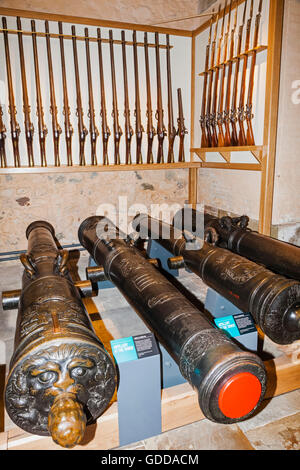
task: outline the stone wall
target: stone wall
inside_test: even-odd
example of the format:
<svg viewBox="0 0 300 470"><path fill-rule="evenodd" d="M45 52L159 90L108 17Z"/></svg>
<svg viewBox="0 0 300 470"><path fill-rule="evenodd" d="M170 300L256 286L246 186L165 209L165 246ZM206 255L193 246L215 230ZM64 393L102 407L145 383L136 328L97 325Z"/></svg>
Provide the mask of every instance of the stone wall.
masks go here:
<svg viewBox="0 0 300 470"><path fill-rule="evenodd" d="M0 252L5 252L26 249L27 245L25 234L26 227L33 221L43 219L49 221L55 228L57 237L62 245L78 243L77 231L80 224L85 218L91 215L95 215L101 204L113 204L118 211L119 203L119 196L127 196L127 207L137 203L144 204L150 209L151 204L178 204L183 205L188 196L188 170L179 170L104 172L63 173L20 175L0 175L0 198L1 202L0 217Z"/></svg>

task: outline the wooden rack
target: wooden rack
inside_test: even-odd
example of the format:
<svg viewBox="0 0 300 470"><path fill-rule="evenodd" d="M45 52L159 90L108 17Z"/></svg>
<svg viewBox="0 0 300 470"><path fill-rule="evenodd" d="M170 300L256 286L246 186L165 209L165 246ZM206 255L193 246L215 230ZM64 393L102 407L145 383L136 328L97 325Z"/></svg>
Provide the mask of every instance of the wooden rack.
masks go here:
<svg viewBox="0 0 300 470"><path fill-rule="evenodd" d="M269 7L268 34L268 44L259 46L233 58L233 62L240 58L267 50L267 63L265 97L265 108L263 124L263 143L259 146L200 148L194 145L195 137L194 124L198 118L199 111L195 109L195 82L198 76L203 76L205 72L197 73L195 68L196 38L211 26L209 21L193 32L192 43L192 85L191 150L191 160L201 161L201 169L208 168L253 171L261 171L260 200L259 225L259 232L267 235L271 234L274 181L274 177L276 146L279 93L281 52L284 2L283 0L271 0ZM258 163L231 163L231 153L240 151L252 153ZM224 162L207 162L207 153L219 152ZM195 174L193 182L197 186L197 174ZM221 67L230 61L226 61L218 66ZM207 73L218 68L212 67ZM244 0L240 0L237 5L242 4ZM194 203L198 202L196 194ZM226 14L230 10L227 5ZM224 10L220 14L221 17Z"/></svg>
<svg viewBox="0 0 300 470"><path fill-rule="evenodd" d="M33 34L39 37L44 37L48 36L52 38L58 38L63 37L63 39L71 40L74 38L84 41L87 39L85 36L74 35L70 34L70 35L66 34L52 33L47 34L44 32L38 32L38 31L34 33L31 31L12 29L0 28L0 32L6 31L7 33L18 35L16 34L21 33L25 36L32 36ZM173 47L172 45L168 46L163 44L159 44L159 48L164 49L168 48L172 49ZM99 39L96 37L88 36L88 40L92 42L97 42ZM122 45L122 40L112 39L113 44L117 44ZM101 43L110 43L109 39L101 38ZM153 43L148 43L148 47L154 48L157 46ZM133 45L133 41L125 41L125 45ZM140 47L144 47L144 43L138 42L135 44Z"/></svg>
<svg viewBox="0 0 300 470"><path fill-rule="evenodd" d="M254 52L257 53L264 51L268 49L268 45L261 45L254 48L247 50L240 54L235 56L231 59L221 63L220 64L210 68L206 71L204 71L198 74L200 76L204 76L204 75L228 65L231 62L235 62L240 59L241 59L245 56L252 56Z"/></svg>

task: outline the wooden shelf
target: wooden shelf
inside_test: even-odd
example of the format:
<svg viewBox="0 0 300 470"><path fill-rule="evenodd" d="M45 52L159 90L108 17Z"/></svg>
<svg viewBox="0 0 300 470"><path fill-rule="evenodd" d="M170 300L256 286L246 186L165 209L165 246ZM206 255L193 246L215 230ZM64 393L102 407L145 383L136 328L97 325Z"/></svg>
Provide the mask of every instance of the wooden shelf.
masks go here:
<svg viewBox="0 0 300 470"><path fill-rule="evenodd" d="M249 56L253 55L254 52L258 53L264 51L268 49L268 45L261 45L244 52L243 53L233 57L233 59L220 63L220 64L210 68L206 71L204 71L198 74L199 76L203 76L208 73L209 73L229 64L231 62L235 62L239 59L241 59L245 56Z"/></svg>
<svg viewBox="0 0 300 470"><path fill-rule="evenodd" d="M173 169L196 168L201 168L201 162L177 162L175 163L135 164L127 165L123 164L117 165L90 165L80 166L81 165L66 166L68 165L40 167L42 166L26 167L12 167L0 168L0 174L20 174L41 173L39 174L48 173L67 173L90 172L99 172L122 171L137 171L152 170Z"/></svg>
<svg viewBox="0 0 300 470"><path fill-rule="evenodd" d="M201 161L201 167L215 168L241 169L250 170L261 171L261 167L263 146L235 146L231 147L220 147L198 148L191 148L190 151L195 153ZM241 152L241 151L245 152L246 151L250 152L254 156L258 163L257 164L249 163L231 163L231 153L234 152ZM219 153L225 162L207 162L206 157L206 153Z"/></svg>

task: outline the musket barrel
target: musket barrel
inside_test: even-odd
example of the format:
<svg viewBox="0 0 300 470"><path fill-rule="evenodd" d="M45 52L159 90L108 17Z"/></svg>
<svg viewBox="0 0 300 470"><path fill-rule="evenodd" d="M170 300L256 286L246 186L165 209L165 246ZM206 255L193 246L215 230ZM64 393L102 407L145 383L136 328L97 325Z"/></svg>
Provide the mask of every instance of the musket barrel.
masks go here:
<svg viewBox="0 0 300 470"><path fill-rule="evenodd" d="M190 303L186 297L151 264L144 258L138 250L119 237L118 229L106 218L94 216L87 219L81 224L78 234L81 243L93 257L98 265L103 266L106 277L111 280L136 311L142 318L179 365L181 373L191 385L197 389L200 408L208 419L225 424L240 421L251 415L260 403L265 391L266 375L262 361L255 354L243 351L222 331L217 329L208 321L203 312ZM244 392L240 394L237 406L233 402L233 395L240 384Z"/></svg>
<svg viewBox="0 0 300 470"><path fill-rule="evenodd" d="M39 140L40 146L40 150L41 166L47 166L46 153L46 148L45 150L46 142L46 137L48 133L48 130L45 124L44 119L44 114L43 109L41 89L40 84L39 67L37 46L36 37L35 21L31 20L32 38L34 61L35 72L36 92L37 109L38 123Z"/></svg>
<svg viewBox="0 0 300 470"><path fill-rule="evenodd" d="M27 432L40 435L51 435L54 441L64 447L72 447L80 442L83 437L86 425L90 424L102 414L108 405L115 390L116 378L116 371L112 360L94 331L78 290L73 283L67 269L67 252L62 252L57 249L54 239L55 235L53 227L47 221L35 221L29 225L26 231L28 242L28 252L20 257L25 269L22 282L22 289L18 304L18 316L15 340L15 348L10 364L5 390L6 409L12 421ZM11 307L16 306L13 295L11 297Z"/></svg>
<svg viewBox="0 0 300 470"><path fill-rule="evenodd" d="M149 49L148 45L147 32L144 32L144 43L145 65L146 84L147 92L147 113L146 111L147 119L147 135L148 139L147 154L147 163L151 165L154 161L152 147L153 149L153 141L156 131L153 125L152 109L151 90L150 70L149 65Z"/></svg>
<svg viewBox="0 0 300 470"><path fill-rule="evenodd" d="M60 166L59 145L60 137L62 130L58 122L57 117L57 110L55 93L53 72L52 59L50 39L49 26L48 19L45 22L45 32L47 52L48 64L49 81L50 93L50 110L52 117L53 143L54 141L54 162L55 166Z"/></svg>
<svg viewBox="0 0 300 470"><path fill-rule="evenodd" d="M100 28L97 28L97 39L98 47L99 69L100 80L101 102L101 110L100 114L102 119L102 133L103 155L103 165L109 165L108 152L108 144L109 138L111 133L107 123L106 102L105 94L104 77L103 65L102 52L102 45L101 32Z"/></svg>
<svg viewBox="0 0 300 470"><path fill-rule="evenodd" d="M157 94L157 109L156 113L157 125L158 150L157 153L157 163L164 163L164 150L163 145L166 134L166 130L164 125L163 118L164 112L162 102L161 76L160 61L159 35L156 31L155 36L156 63Z"/></svg>
<svg viewBox="0 0 300 470"><path fill-rule="evenodd" d="M60 46L61 58L62 72L63 94L63 111L64 117L65 135L67 155L67 166L73 166L72 157L72 143L73 129L72 125L70 121L70 110L68 97L67 84L66 73L65 60L64 47L63 34L63 30L62 23L59 21L58 25L60 37Z"/></svg>
<svg viewBox="0 0 300 470"><path fill-rule="evenodd" d="M113 111L112 111L114 131L114 147L115 145L114 161L115 165L120 165L120 140L123 133L121 128L119 124L119 115L117 97L116 77L115 74L114 50L113 35L113 31L109 29L110 56L111 64L111 78L112 84L113 106Z"/></svg>
<svg viewBox="0 0 300 470"><path fill-rule="evenodd" d="M290 327L292 317L297 316L300 304L300 283L295 280L289 279L274 273L268 269L230 251L208 243L204 241L200 249L188 249L185 238L174 227L144 215L140 215L135 218L135 227L152 237L159 243L176 256L182 256L186 267L195 273L209 286L231 302L244 312L250 312L264 333L277 343L282 344L288 344L300 338L300 322L294 325L294 329ZM168 231L170 235L166 236Z"/></svg>
<svg viewBox="0 0 300 470"><path fill-rule="evenodd" d="M166 53L167 72L168 92L168 136L169 142L168 153L168 157L167 159L168 163L174 163L175 159L174 158L174 146L175 138L177 134L177 130L175 128L174 123L173 108L172 85L172 79L170 51L169 33L166 36L166 46L167 44Z"/></svg>
<svg viewBox="0 0 300 470"><path fill-rule="evenodd" d="M131 149L131 142L133 134L133 131L130 120L130 110L129 105L128 86L127 66L126 51L126 47L125 32L124 29L121 33L122 48L123 70L124 94L124 106L125 128L125 135L126 151L125 164L132 164Z"/></svg>
<svg viewBox="0 0 300 470"><path fill-rule="evenodd" d="M138 55L137 50L136 31L133 31L133 54L134 64L135 86L135 112L136 124L135 128L136 140L136 164L140 164L143 163L142 152L142 141L144 129L142 125L141 118L140 98L139 83Z"/></svg>
<svg viewBox="0 0 300 470"><path fill-rule="evenodd" d="M2 17L3 33L5 50L6 62L7 79L8 89L9 109L10 119L11 137L12 141L14 158L14 167L21 167L19 148L19 142L20 128L18 123L16 119L16 112L17 114L15 103L13 85L11 68L10 55L8 36L7 29L7 22L5 17Z"/></svg>
<svg viewBox="0 0 300 470"><path fill-rule="evenodd" d="M84 149L86 137L88 133L83 121L83 112L81 96L81 92L80 81L78 60L77 47L75 26L73 24L71 28L72 36L73 48L74 66L75 72L76 94L77 111L78 123L79 145L79 165L85 166L86 162Z"/></svg>
<svg viewBox="0 0 300 470"><path fill-rule="evenodd" d="M24 123L25 131L25 135L27 147L28 161L29 168L34 166L33 147L33 142L34 128L30 118L30 107L28 97L27 84L25 62L23 44L22 30L21 21L19 17L17 17L18 40L19 46L20 65L22 86L23 102Z"/></svg>
<svg viewBox="0 0 300 470"><path fill-rule="evenodd" d="M90 131L91 153L91 165L97 165L97 160L96 149L97 139L99 135L99 132L95 122L95 114L93 92L92 76L91 67L89 41L88 28L85 28L85 35L86 53L87 71L88 83L89 105L89 112L88 114L90 122Z"/></svg>

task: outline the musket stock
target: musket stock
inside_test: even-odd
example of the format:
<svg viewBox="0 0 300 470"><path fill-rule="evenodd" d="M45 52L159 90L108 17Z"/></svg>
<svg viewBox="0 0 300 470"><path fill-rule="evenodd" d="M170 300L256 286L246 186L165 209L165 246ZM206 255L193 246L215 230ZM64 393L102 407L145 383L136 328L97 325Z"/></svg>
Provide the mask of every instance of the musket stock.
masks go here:
<svg viewBox="0 0 300 470"><path fill-rule="evenodd" d="M255 49L258 44L258 39L260 22L262 7L262 0L260 0L259 6L258 8L258 12L256 16L254 36L253 43L253 48L254 50L252 56L251 63L249 84L248 91L248 96L245 113L247 125L247 135L246 139L247 145L251 146L255 145L255 142L252 125L252 117L253 119L252 109L253 105L252 102L254 83L254 77L256 61L256 55L257 53Z"/></svg>
<svg viewBox="0 0 300 470"><path fill-rule="evenodd" d="M33 148L33 142L34 128L30 116L30 107L29 103L27 86L26 73L24 54L23 44L22 29L20 17L17 17L18 41L19 47L20 65L22 86L23 102L24 123L26 143L27 147L28 161L29 168L34 166Z"/></svg>
<svg viewBox="0 0 300 470"><path fill-rule="evenodd" d="M147 31L144 34L144 42L145 64L146 83L147 91L147 109L146 113L147 119L147 135L148 139L147 152L147 163L151 165L154 161L152 147L153 149L153 142L156 131L153 125L152 111L151 88L150 74L149 63L149 50L147 36Z"/></svg>
<svg viewBox="0 0 300 470"><path fill-rule="evenodd" d="M91 151L91 165L97 165L96 147L97 139L99 135L99 132L95 122L95 114L93 94L92 78L90 56L89 41L88 28L85 28L85 37L86 51L87 71L88 83L89 105L89 110L88 115L90 122L90 126L89 133L90 131Z"/></svg>
<svg viewBox="0 0 300 470"><path fill-rule="evenodd" d="M125 128L125 139L126 149L125 164L132 164L131 149L131 142L134 131L131 125L130 118L129 98L128 93L128 82L127 69L126 50L125 31L121 31L122 50L123 66L123 71L124 93L124 106Z"/></svg>
<svg viewBox="0 0 300 470"><path fill-rule="evenodd" d="M184 145L184 140L185 136L188 132L184 124L183 107L182 103L182 99L181 88L177 89L178 103L178 120L177 118L178 125L179 145L179 152L178 161L180 162L184 162L185 160Z"/></svg>
<svg viewBox="0 0 300 470"><path fill-rule="evenodd" d="M211 39L212 26L213 22L213 16L211 16L210 25L209 36L208 43L206 47L206 54L205 65L203 85L202 98L202 103L200 120L201 134L201 147L206 149L209 145L208 144L208 139L206 129L206 109L207 87L207 82L209 66L209 59Z"/></svg>
<svg viewBox="0 0 300 470"><path fill-rule="evenodd" d="M70 121L70 110L68 98L67 83L66 75L65 58L64 51L63 32L62 23L58 22L59 32L61 58L62 72L63 94L63 111L64 117L65 135L67 155L67 166L73 166L72 157L72 143L73 129L72 125Z"/></svg>
<svg viewBox="0 0 300 470"><path fill-rule="evenodd" d="M168 163L174 163L174 147L175 139L178 133L178 132L174 125L173 106L172 86L171 65L170 50L169 33L166 36L166 46L167 44L166 53L167 72L168 92L168 138L169 142L168 151L168 157L167 159Z"/></svg>
<svg viewBox="0 0 300 470"><path fill-rule="evenodd" d="M250 15L247 21L247 25L245 43L245 52L243 60L243 69L241 81L240 97L239 102L238 112L239 134L239 146L243 146L247 145L247 141L246 136L244 125L245 113L244 114L245 86L247 69L248 59L248 53L250 41L251 27L252 20L253 14L253 0L251 0Z"/></svg>
<svg viewBox="0 0 300 470"><path fill-rule="evenodd" d="M72 34L73 49L74 63L75 74L76 92L76 99L77 107L76 111L78 120L79 147L79 165L84 166L86 163L84 150L85 142L88 131L85 126L83 120L83 112L81 96L80 81L79 70L77 49L76 36L75 26L73 24L71 28Z"/></svg>
<svg viewBox="0 0 300 470"><path fill-rule="evenodd" d="M219 78L220 69L221 53L221 48L224 32L224 21L225 15L223 15L222 25L221 32L219 39L218 44L217 54L215 75L213 95L211 115L210 114L211 135L211 139L212 147L217 147L218 145L217 126L217 122L216 118L217 114L217 97ZM220 9L221 5L220 3L218 14L216 28L216 32L217 30L220 13Z"/></svg>
<svg viewBox="0 0 300 470"><path fill-rule="evenodd" d="M139 80L138 59L137 50L136 31L133 31L133 48L134 64L135 86L135 114L136 124L135 128L136 140L136 164L140 164L143 163L142 152L142 141L144 129L141 122L140 94L139 89Z"/></svg>
<svg viewBox="0 0 300 470"><path fill-rule="evenodd" d="M240 58L242 42L243 32L245 21L246 12L247 6L247 0L245 1L242 24L239 27L238 39L237 48L237 55L238 57L235 64L235 71L233 87L232 102L231 110L230 115L230 119L232 131L231 136L231 142L232 146L238 146L239 142L236 123L237 121L237 99L238 79L239 75L240 63L241 59Z"/></svg>
<svg viewBox="0 0 300 470"><path fill-rule="evenodd" d="M100 79L101 101L101 110L100 114L102 119L102 133L103 155L103 165L109 165L108 152L108 144L109 138L111 133L107 123L106 102L105 96L104 75L103 68L102 49L102 45L101 32L100 28L97 28L97 39L98 47L99 69Z"/></svg>
<svg viewBox="0 0 300 470"><path fill-rule="evenodd" d="M230 106L231 88L231 84L233 65L233 61L232 61L234 54L234 37L237 21L237 13L238 5L236 2L236 8L235 19L231 34L229 60L227 79L227 87L225 105L224 113L223 118L225 129L225 133L224 140L225 146L231 146L230 120Z"/></svg>
<svg viewBox="0 0 300 470"><path fill-rule="evenodd" d="M1 104L0 106L0 162L1 168L3 168L7 167L7 163L5 146L6 130L6 128L3 122L3 112Z"/></svg>
<svg viewBox="0 0 300 470"><path fill-rule="evenodd" d="M208 76L209 80L208 87L207 106L205 120L207 139L207 147L213 147L214 143L211 130L212 124L212 89L214 76L214 72L213 68L215 64L216 41L217 35L218 22L219 18L220 10L221 5L219 5L218 13L217 15L214 36L211 48L211 56L210 69L208 72Z"/></svg>
<svg viewBox="0 0 300 470"><path fill-rule="evenodd" d="M38 119L38 130L39 136L40 150L41 166L47 166L45 144L45 142L48 131L44 121L44 116L41 92L39 70L38 54L37 47L36 36L35 21L31 20L32 38L34 61L35 72L36 92L37 111L36 112Z"/></svg>
<svg viewBox="0 0 300 470"><path fill-rule="evenodd" d="M113 106L113 111L112 111L114 131L114 147L115 145L114 161L115 165L120 165L120 154L119 150L120 144L120 140L123 133L121 128L119 124L119 115L117 99L117 92L116 83L115 70L113 40L113 34L112 30L109 30L110 57L111 61L111 76L112 84Z"/></svg>
<svg viewBox="0 0 300 470"><path fill-rule="evenodd" d="M160 54L159 39L159 35L156 31L155 36L156 62L156 67L157 89L157 112L156 110L157 128L158 147L157 156L157 163L164 163L164 152L163 147L164 139L166 135L166 129L164 125L163 118L164 110L163 112L162 101L161 79L160 62Z"/></svg>
<svg viewBox="0 0 300 470"><path fill-rule="evenodd" d="M224 48L222 66L220 67L221 73L220 86L219 93L218 110L217 115L218 137L218 146L223 148L225 144L225 140L223 128L223 110L224 94L225 72L225 64L227 56L228 32L229 34L229 15L228 20L227 31L224 37ZM227 4L227 0L226 0L223 13L223 22L224 24ZM231 2L230 4L230 8L229 12L231 12Z"/></svg>
<svg viewBox="0 0 300 470"><path fill-rule="evenodd" d="M49 29L49 24L47 19L45 22L45 33L47 50L48 66L49 79L50 91L50 112L52 116L52 128L53 132L54 152L54 162L55 166L60 166L59 147L59 142L62 131L57 119L57 110L55 94L54 82L52 60L51 49Z"/></svg>
<svg viewBox="0 0 300 470"><path fill-rule="evenodd" d="M19 139L20 132L20 128L16 118L17 113L15 103L13 86L11 69L10 54L8 37L7 28L7 22L5 17L2 17L3 33L5 49L7 78L8 90L9 107L10 121L11 135L13 148L14 160L14 167L20 167Z"/></svg>

